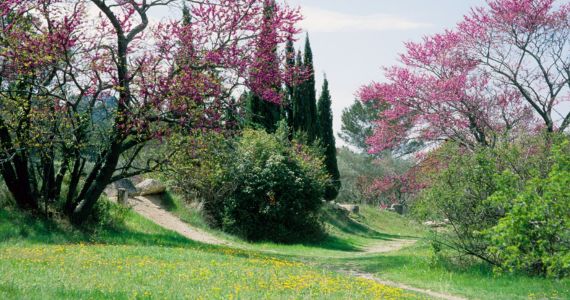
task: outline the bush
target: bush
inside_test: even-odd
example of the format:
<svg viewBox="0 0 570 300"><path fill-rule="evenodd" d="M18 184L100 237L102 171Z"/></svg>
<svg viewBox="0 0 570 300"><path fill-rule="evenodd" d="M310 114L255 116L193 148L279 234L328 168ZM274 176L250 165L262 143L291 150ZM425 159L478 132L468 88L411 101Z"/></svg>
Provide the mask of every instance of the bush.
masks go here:
<svg viewBox="0 0 570 300"><path fill-rule="evenodd" d="M544 177L537 171L531 180L526 181L525 188L520 192L513 188L522 178L510 171L506 171L498 177L499 187L497 192L488 201L495 205L508 204L507 211L504 217L500 219L497 225L487 231L490 241L489 251L498 257L500 269L510 271L523 271L531 274L553 276L560 277L570 275L570 154L569 143L565 142L561 145L553 148L552 159L554 164L548 176Z"/></svg>
<svg viewBox="0 0 570 300"><path fill-rule="evenodd" d="M294 143L289 144L286 134L271 135L262 131L246 130L238 143L235 158L228 173L229 179L235 183L236 189L224 203L222 224L222 228L226 231L237 234L249 240L270 240L278 242L291 242L303 240L309 237L313 237L322 231L318 219L325 187L329 179L327 175L321 158L315 158L314 150L303 145Z"/></svg>
<svg viewBox="0 0 570 300"><path fill-rule="evenodd" d="M265 240L280 242L295 242L316 237L320 234L319 213L325 188L330 180L324 168L321 149L306 146L288 139L288 128L283 124L275 134L269 134L261 130L246 129L240 137L228 139L217 133L198 133L185 137L180 137L176 145L181 149L173 159L171 170L165 174L174 184L176 191L183 194L186 201L199 201L206 221L209 225L254 241Z"/></svg>
<svg viewBox="0 0 570 300"><path fill-rule="evenodd" d="M504 258L496 251L490 251L493 244L487 232L498 224L513 208L514 199L505 197L491 201L493 195L508 187L509 191L515 194L523 190L526 182L534 175L545 176L552 165L552 161L549 157L549 143L545 143L545 136L530 137L514 142L496 144L496 148L482 148L470 150L454 144L446 144L430 155L437 161L438 166L425 175L430 187L422 192L413 205L413 212L423 220L449 221L451 231L447 234L438 235L439 242L449 246L464 254L475 256L495 265L501 265ZM508 185L497 175L505 172L516 174L516 180L511 180Z"/></svg>
<svg viewBox="0 0 570 300"><path fill-rule="evenodd" d="M387 154L380 157L374 156L364 153L356 153L345 147L338 150L337 157L339 169L341 176L341 186L337 200L343 202L365 204L377 206L390 201L373 188L375 180L388 176L404 174L413 166L413 161L393 157Z"/></svg>
<svg viewBox="0 0 570 300"><path fill-rule="evenodd" d="M230 165L235 156L234 146L235 142L232 138L228 138L220 133L197 131L187 135L175 135L169 142L168 147L179 149L171 159L169 166L163 173L163 178L176 193L181 194L186 202L199 202L196 206L203 207L204 219L213 227L221 227L221 222L224 202L227 198L236 188L234 183L228 175Z"/></svg>

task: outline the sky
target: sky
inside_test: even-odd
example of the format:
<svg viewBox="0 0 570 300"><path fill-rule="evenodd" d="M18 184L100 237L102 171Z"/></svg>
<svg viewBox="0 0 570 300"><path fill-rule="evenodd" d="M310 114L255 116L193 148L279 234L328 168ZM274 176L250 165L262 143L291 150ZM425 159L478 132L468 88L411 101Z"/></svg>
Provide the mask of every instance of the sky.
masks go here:
<svg viewBox="0 0 570 300"><path fill-rule="evenodd" d="M334 128L336 133L340 132L342 111L354 102L356 92L362 85L375 81L383 81L382 67L398 64L398 54L402 52L406 41L419 41L425 36L453 28L472 7L485 5L485 0L287 0L291 6L300 6L305 18L301 25L305 33L309 34L314 56L315 70L317 77L317 89L319 94L325 72L329 81L332 98L332 108L334 115ZM304 34L296 45L300 48L304 41ZM346 144L337 137L337 147Z"/></svg>

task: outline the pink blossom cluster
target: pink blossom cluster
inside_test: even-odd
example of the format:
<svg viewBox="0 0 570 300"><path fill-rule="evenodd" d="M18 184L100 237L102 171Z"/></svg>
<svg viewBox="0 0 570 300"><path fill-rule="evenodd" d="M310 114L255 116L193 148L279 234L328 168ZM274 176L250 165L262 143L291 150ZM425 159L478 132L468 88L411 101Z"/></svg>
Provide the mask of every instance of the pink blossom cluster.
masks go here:
<svg viewBox="0 0 570 300"><path fill-rule="evenodd" d="M371 153L394 148L412 139L435 143L452 140L469 147L478 145L491 146L501 139L510 139L518 133L542 127L551 131L566 129L570 123L570 114L560 116L558 123L555 118L557 103L570 100L570 50L569 3L558 3L554 0L489 0L487 8L476 8L453 30L427 37L420 43L407 43L400 65L385 68L387 81L382 83L373 82L360 88L358 95L364 101L373 101L381 107L388 107L379 114L376 133L369 139ZM537 116L544 121L542 126L537 121Z"/></svg>
<svg viewBox="0 0 570 300"><path fill-rule="evenodd" d="M268 101L279 103L281 97L274 86L295 76L278 64L276 68L265 68L273 63L275 55L282 55L274 47L299 33L296 25L301 18L299 11L277 2L269 19L263 11L270 0L217 0L187 1L191 21L171 20L153 22L148 15L155 7L174 4L171 0L142 1L128 0L115 1L11 0L0 2L0 17L4 22L0 34L8 45L0 49L1 72L3 77L15 79L27 74L37 86L38 99L47 99L61 107L61 111L77 110L81 102L91 102L88 106L93 107L94 103L108 97L116 97L118 104L115 126L125 137L132 135L160 137L168 133L169 124L177 123L195 128L220 128L225 106L231 99L238 87L243 86L260 94Z"/></svg>

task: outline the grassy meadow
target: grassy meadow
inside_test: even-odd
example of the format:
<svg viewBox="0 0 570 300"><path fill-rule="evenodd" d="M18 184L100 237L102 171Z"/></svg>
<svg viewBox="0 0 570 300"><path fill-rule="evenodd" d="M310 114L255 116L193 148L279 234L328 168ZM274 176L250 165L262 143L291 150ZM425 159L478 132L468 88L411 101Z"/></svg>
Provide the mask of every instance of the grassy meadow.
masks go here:
<svg viewBox="0 0 570 300"><path fill-rule="evenodd" d="M187 240L175 233L164 230L133 213L128 213L122 228L103 229L87 234L71 230L60 224L38 222L17 213L2 210L0 214L0 263L0 298L5 299L110 299L162 299L166 298L221 299L300 299L313 298L344 299L404 299L417 297L402 290L385 286L370 280L350 277L298 260L285 258L257 251L203 245Z"/></svg>
<svg viewBox="0 0 570 300"><path fill-rule="evenodd" d="M359 214L348 217L331 209L325 210L325 225L329 234L321 243L286 245L271 243L248 243L214 230L210 232L231 242L231 247L211 246L193 242L173 232L164 229L132 212L125 212L124 222L82 232L62 223L37 221L11 210L0 210L0 299L163 299L167 298L220 299L430 299L427 296L380 284L371 280L348 276L344 271L367 272L380 278L410 286L473 299L570 299L570 281L493 274L489 267L477 262L434 255L428 242L423 239L428 233L419 225L395 214L364 206ZM394 252L371 254L363 251L366 247L400 239L419 239L416 244ZM170 210L187 222L199 227L206 225L199 215L188 211L177 197L171 197L166 200Z"/></svg>

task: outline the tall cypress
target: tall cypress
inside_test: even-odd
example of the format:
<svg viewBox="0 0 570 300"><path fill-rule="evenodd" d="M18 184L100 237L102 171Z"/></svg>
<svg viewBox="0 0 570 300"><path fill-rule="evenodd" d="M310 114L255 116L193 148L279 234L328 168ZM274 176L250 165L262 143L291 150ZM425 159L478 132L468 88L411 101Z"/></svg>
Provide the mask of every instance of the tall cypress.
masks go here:
<svg viewBox="0 0 570 300"><path fill-rule="evenodd" d="M303 83L303 96L305 102L306 108L305 110L306 114L306 123L305 128L310 143L311 142L315 141L318 136L317 129L317 109L316 104L317 100L316 98L315 79L313 59L313 55L310 43L309 37L307 34L305 42L304 60L303 64L309 75L308 79Z"/></svg>
<svg viewBox="0 0 570 300"><path fill-rule="evenodd" d="M308 35L305 41L305 51L304 55L299 51L297 55L296 63L298 67L303 69L308 74L306 79L293 89L293 125L292 127L296 133L302 133L306 134L307 142L311 143L315 141L317 137L317 119L316 98L315 81L312 51Z"/></svg>
<svg viewBox="0 0 570 300"><path fill-rule="evenodd" d="M285 85L285 92L286 96L283 103L282 112L282 118L286 118L289 129L294 129L294 117L293 119L294 111L294 106L295 88L294 83L290 82ZM294 70L296 65L295 56L295 52L292 35L288 40L286 44L286 60L285 62L287 70L289 73L293 74L293 68Z"/></svg>
<svg viewBox="0 0 570 300"><path fill-rule="evenodd" d="M298 133L306 130L305 125L306 124L305 120L306 116L305 109L306 107L303 95L303 84L299 84L292 88L292 95L293 117L293 124L292 128L294 132ZM296 66L300 69L303 65L302 55L301 51L298 51L295 62Z"/></svg>
<svg viewBox="0 0 570 300"><path fill-rule="evenodd" d="M262 127L271 133L275 132L278 123L281 118L281 105L262 99L260 96L250 92L246 97L247 113L249 123L252 125L257 125ZM275 4L274 0L266 1L266 5L264 9L264 17L262 30L259 36L260 44L265 43L272 36L271 31L272 30L271 22L273 22ZM275 40L273 45L271 45L272 59L266 63L265 68L279 69L279 61L277 51L278 46ZM273 88L278 91L281 87L281 83L275 82ZM264 51L264 49L259 49L259 51Z"/></svg>
<svg viewBox="0 0 570 300"><path fill-rule="evenodd" d="M318 101L317 112L318 110L318 129L319 127L318 137L325 150L325 162L326 168L332 179L332 184L326 189L325 196L326 201L335 199L340 188L340 175L337 162L336 153L336 147L333 129L333 118L331 106L331 96L330 96L328 80L325 77L322 89L321 95Z"/></svg>

